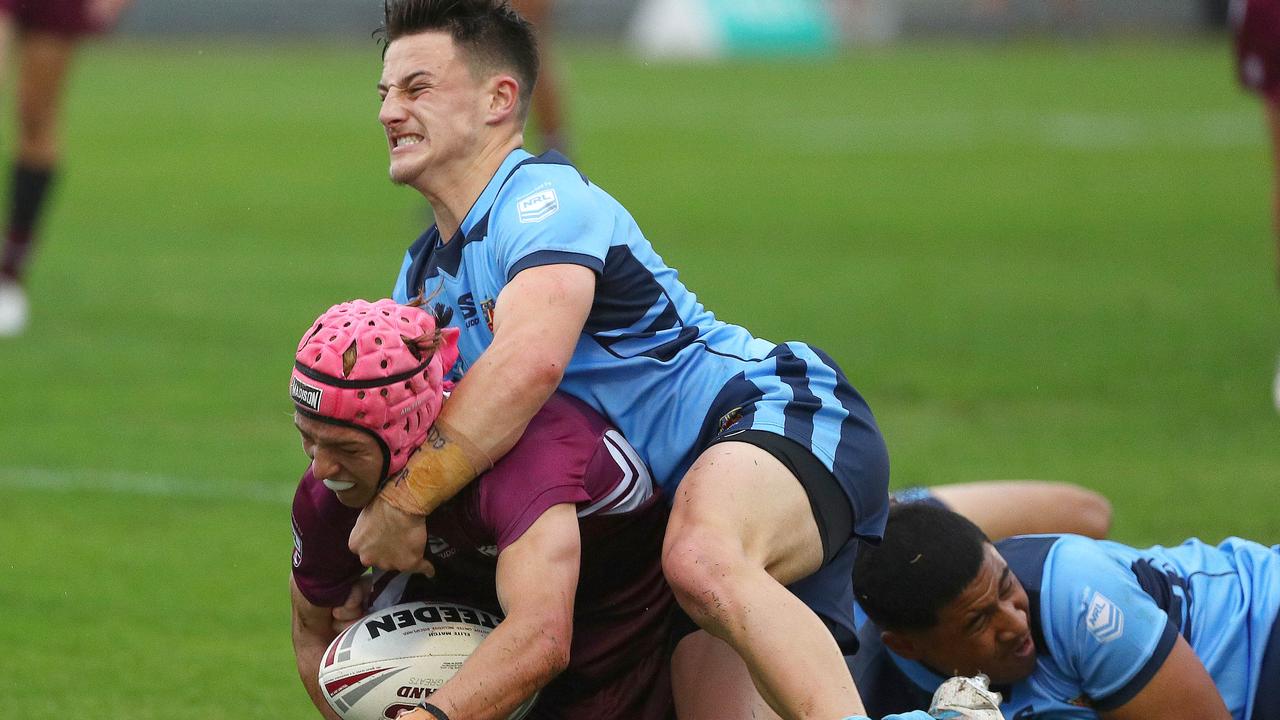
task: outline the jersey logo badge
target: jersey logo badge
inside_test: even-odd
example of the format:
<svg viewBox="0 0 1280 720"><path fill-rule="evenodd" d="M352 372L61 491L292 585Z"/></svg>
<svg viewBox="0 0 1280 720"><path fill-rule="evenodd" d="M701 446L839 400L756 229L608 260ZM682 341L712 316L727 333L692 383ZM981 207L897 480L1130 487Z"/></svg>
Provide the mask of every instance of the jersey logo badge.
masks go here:
<svg viewBox="0 0 1280 720"><path fill-rule="evenodd" d="M1087 615L1087 628L1097 641L1104 644L1120 638L1123 634L1124 622L1124 615L1120 608L1099 592L1095 591L1089 603Z"/></svg>
<svg viewBox="0 0 1280 720"><path fill-rule="evenodd" d="M490 331L492 333L494 329L494 313L496 306L496 301L493 299L487 299L481 302L480 307L484 315L485 320Z"/></svg>
<svg viewBox="0 0 1280 720"><path fill-rule="evenodd" d="M553 215L559 210L558 198L553 188L537 191L521 198L517 202L517 209L519 222L527 224L540 222Z"/></svg>
<svg viewBox="0 0 1280 720"><path fill-rule="evenodd" d="M433 535L429 535L428 542L428 546L431 554L440 559L447 559L455 555L457 551L444 539Z"/></svg>
<svg viewBox="0 0 1280 720"><path fill-rule="evenodd" d="M291 521L294 545L294 549L292 555L292 563L295 568L300 567L302 560L302 542L301 535L295 520L291 516Z"/></svg>
<svg viewBox="0 0 1280 720"><path fill-rule="evenodd" d="M291 379L290 388L290 395L295 402L316 412L319 412L323 393L321 389L302 382L295 377Z"/></svg>
<svg viewBox="0 0 1280 720"><path fill-rule="evenodd" d="M743 418L743 407L736 407L726 413L719 419L718 426L718 433L723 433L738 423Z"/></svg>

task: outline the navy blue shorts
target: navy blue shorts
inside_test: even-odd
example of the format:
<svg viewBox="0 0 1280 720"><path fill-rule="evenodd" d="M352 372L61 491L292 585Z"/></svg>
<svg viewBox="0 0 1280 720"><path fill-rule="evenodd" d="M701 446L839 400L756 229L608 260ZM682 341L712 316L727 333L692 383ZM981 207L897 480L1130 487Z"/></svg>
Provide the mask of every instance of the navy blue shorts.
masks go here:
<svg viewBox="0 0 1280 720"><path fill-rule="evenodd" d="M888 512L889 461L886 446L868 406L833 360L823 352L800 342L780 344L766 359L729 381L718 395L704 423L701 447L724 441L748 442L763 448L786 465L805 489L822 537L825 563L818 571L789 588L831 627L839 643L856 643L853 616L852 572L856 547L859 541L878 542L882 536Z"/></svg>

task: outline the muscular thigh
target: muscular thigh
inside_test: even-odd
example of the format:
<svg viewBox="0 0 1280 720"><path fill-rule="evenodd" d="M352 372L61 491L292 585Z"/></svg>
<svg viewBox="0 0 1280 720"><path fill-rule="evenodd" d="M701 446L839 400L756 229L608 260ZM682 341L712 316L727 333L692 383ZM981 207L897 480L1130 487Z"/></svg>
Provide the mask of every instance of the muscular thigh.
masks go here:
<svg viewBox="0 0 1280 720"><path fill-rule="evenodd" d="M878 540L887 516L888 460L885 444L869 408L832 359L816 349L801 343L779 345L764 361L755 364L723 387L704 420L704 448L735 442L749 443L773 456L788 469L810 501L810 510L817 520L826 562L853 536Z"/></svg>
<svg viewBox="0 0 1280 720"><path fill-rule="evenodd" d="M745 443L726 441L713 445L704 451L686 474L677 490L668 529L668 538L690 531L707 534L730 546L730 551L740 551L754 564L762 567L781 583L787 584L814 572L822 563L822 544L808 498L801 483L780 461L761 448Z"/></svg>
<svg viewBox="0 0 1280 720"><path fill-rule="evenodd" d="M704 631L698 631L684 637L677 646L672 658L672 681L676 715L681 720L720 720L724 718L739 718L755 720L778 720L779 716L771 709L757 691L744 661L729 645Z"/></svg>
<svg viewBox="0 0 1280 720"><path fill-rule="evenodd" d="M18 65L19 155L27 163L44 166L54 164L59 157L58 126L64 88L76 41L71 37L45 33L26 33L19 42L20 54Z"/></svg>
<svg viewBox="0 0 1280 720"><path fill-rule="evenodd" d="M53 115L59 102L76 46L76 40L65 36L42 32L31 32L23 34L20 45L18 88L20 105L20 110L24 115L43 116Z"/></svg>

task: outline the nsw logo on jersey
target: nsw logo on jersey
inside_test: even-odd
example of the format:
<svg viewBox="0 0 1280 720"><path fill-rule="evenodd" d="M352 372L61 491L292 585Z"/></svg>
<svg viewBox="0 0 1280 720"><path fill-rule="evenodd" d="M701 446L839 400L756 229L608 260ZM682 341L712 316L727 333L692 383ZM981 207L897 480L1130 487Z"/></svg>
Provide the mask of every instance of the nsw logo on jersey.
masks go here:
<svg viewBox="0 0 1280 720"><path fill-rule="evenodd" d="M555 214L559 209L558 196L553 188L545 188L529 194L516 201L519 223L538 223Z"/></svg>
<svg viewBox="0 0 1280 720"><path fill-rule="evenodd" d="M1089 603L1087 614L1087 629L1099 643L1108 643L1121 637L1124 629L1124 615L1121 609L1110 600L1099 592L1095 591Z"/></svg>
<svg viewBox="0 0 1280 720"><path fill-rule="evenodd" d="M487 299L481 302L480 306L485 318L489 330L492 333L494 329L494 314L496 307L496 301L493 299Z"/></svg>
<svg viewBox="0 0 1280 720"><path fill-rule="evenodd" d="M743 407L736 407L722 415L718 422L718 433L723 433L738 423L743 417Z"/></svg>

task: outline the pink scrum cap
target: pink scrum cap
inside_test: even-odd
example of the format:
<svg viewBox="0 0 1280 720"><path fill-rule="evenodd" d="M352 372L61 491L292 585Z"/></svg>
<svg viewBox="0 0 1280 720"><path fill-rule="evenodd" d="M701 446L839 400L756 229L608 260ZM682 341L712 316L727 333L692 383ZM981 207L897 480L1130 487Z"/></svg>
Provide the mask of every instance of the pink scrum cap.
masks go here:
<svg viewBox="0 0 1280 720"><path fill-rule="evenodd" d="M299 342L289 392L299 412L320 420L367 431L378 440L383 450L383 481L403 468L409 456L424 440L443 403L444 375L457 359L458 328L437 329L435 318L421 308L399 305L389 298L370 303L361 299L335 305L318 318Z"/></svg>

